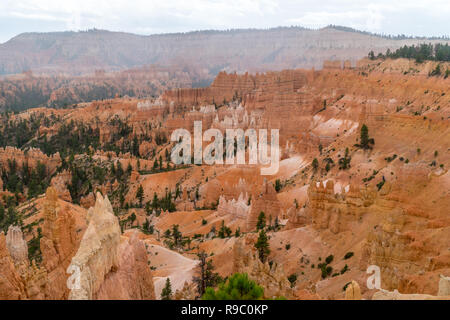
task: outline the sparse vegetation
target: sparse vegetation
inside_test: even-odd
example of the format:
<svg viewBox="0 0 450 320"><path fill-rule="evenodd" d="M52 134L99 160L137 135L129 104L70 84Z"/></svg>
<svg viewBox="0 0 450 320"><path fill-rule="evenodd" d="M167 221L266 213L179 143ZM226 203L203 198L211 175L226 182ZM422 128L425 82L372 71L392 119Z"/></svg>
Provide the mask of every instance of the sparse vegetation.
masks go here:
<svg viewBox="0 0 450 320"><path fill-rule="evenodd" d="M265 228L266 226L266 217L264 212L262 211L261 211L258 217L257 224L256 226L257 230L261 230Z"/></svg>
<svg viewBox="0 0 450 320"><path fill-rule="evenodd" d="M291 288L293 288L295 285L296 280L297 282L297 274L293 273L295 274L290 274L292 275L288 276L288 280L290 283Z"/></svg>
<svg viewBox="0 0 450 320"><path fill-rule="evenodd" d="M339 169L344 170L350 168L351 157L349 155L349 150L350 149L346 148L344 157L339 159Z"/></svg>
<svg viewBox="0 0 450 320"><path fill-rule="evenodd" d="M199 297L202 297L206 291L206 287L215 287L218 283L222 281L218 273L214 272L214 267L211 260L207 261L207 255L204 251L197 254L200 262L197 267L196 274L193 278L192 281L196 284Z"/></svg>
<svg viewBox="0 0 450 320"><path fill-rule="evenodd" d="M270 251L267 234L264 230L260 230L258 238L255 244L255 248L257 249L259 258L263 263L265 262L267 258L270 253Z"/></svg>
<svg viewBox="0 0 450 320"><path fill-rule="evenodd" d="M352 252L347 252L344 257L345 261L346 260L350 258L353 257L354 253Z"/></svg>
<svg viewBox="0 0 450 320"><path fill-rule="evenodd" d="M172 300L172 291L170 278L166 278L166 281L165 286L162 291L161 294L161 300Z"/></svg>
<svg viewBox="0 0 450 320"><path fill-rule="evenodd" d="M361 128L360 135L360 142L359 144L355 144L355 146L364 150L372 149L375 143L374 139L369 137L369 132L368 128L364 123Z"/></svg>
<svg viewBox="0 0 450 320"><path fill-rule="evenodd" d="M211 287L207 288L205 293L202 297L202 300L260 300L263 296L264 292L263 288L253 281L249 279L248 275L246 274L235 273L229 277L226 283L221 284L217 290L215 290Z"/></svg>

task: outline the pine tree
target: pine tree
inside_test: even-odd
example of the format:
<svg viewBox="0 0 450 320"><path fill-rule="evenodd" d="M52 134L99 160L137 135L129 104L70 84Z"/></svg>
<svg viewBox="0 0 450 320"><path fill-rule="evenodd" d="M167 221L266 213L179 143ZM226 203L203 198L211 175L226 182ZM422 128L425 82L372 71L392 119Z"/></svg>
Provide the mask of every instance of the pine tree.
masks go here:
<svg viewBox="0 0 450 320"><path fill-rule="evenodd" d="M364 123L361 128L360 137L361 141L361 145L363 149L367 149L369 141L368 128Z"/></svg>
<svg viewBox="0 0 450 320"><path fill-rule="evenodd" d="M318 169L319 164L317 158L314 158L312 162L312 166L315 171Z"/></svg>
<svg viewBox="0 0 450 320"><path fill-rule="evenodd" d="M279 179L276 179L275 184L275 188L276 192L279 192L280 191L282 187L281 183Z"/></svg>
<svg viewBox="0 0 450 320"><path fill-rule="evenodd" d="M249 279L248 274L243 274L238 273L231 275L225 284L221 284L216 292L211 286L207 288L205 293L202 297L202 300L258 300L262 298L264 293L264 289L255 282Z"/></svg>
<svg viewBox="0 0 450 320"><path fill-rule="evenodd" d="M372 145L374 144L374 139L372 139L369 137L368 128L364 123L361 128L360 137L360 144L358 145L357 146L365 150L370 149L372 149Z"/></svg>
<svg viewBox="0 0 450 320"><path fill-rule="evenodd" d="M257 249L260 260L264 263L266 261L267 257L270 253L269 243L268 242L268 238L265 231L261 230L259 234L259 236L255 245L256 250Z"/></svg>
<svg viewBox="0 0 450 320"><path fill-rule="evenodd" d="M179 226L177 225L173 225L172 228L172 236L174 241L174 245L177 246L181 243L182 238L182 234L179 230Z"/></svg>
<svg viewBox="0 0 450 320"><path fill-rule="evenodd" d="M115 172L116 170L116 176L117 180L121 181L123 177L124 173L122 166L120 161L118 161L117 166Z"/></svg>
<svg viewBox="0 0 450 320"><path fill-rule="evenodd" d="M166 278L166 282L165 286L162 291L161 294L161 300L172 300L172 290L171 285L170 278Z"/></svg>
<svg viewBox="0 0 450 320"><path fill-rule="evenodd" d="M151 202L149 201L147 201L145 205L145 209L146 215L150 215L152 213L151 206Z"/></svg>
<svg viewBox="0 0 450 320"><path fill-rule="evenodd" d="M230 236L232 232L230 228L226 226L225 225L224 220L222 220L222 223L218 233L218 236L223 239L223 238L228 237Z"/></svg>
<svg viewBox="0 0 450 320"><path fill-rule="evenodd" d="M207 255L204 251L197 254L200 261L197 268L197 276L194 276L192 280L197 286L199 297L202 297L205 292L207 287L215 287L219 283L221 279L217 272L216 274L213 269L215 269L211 261L206 261Z"/></svg>
<svg viewBox="0 0 450 320"><path fill-rule="evenodd" d="M4 218L5 214L5 209L2 203L0 203L0 224L1 222Z"/></svg>
<svg viewBox="0 0 450 320"><path fill-rule="evenodd" d="M199 189L197 188L196 187L195 195L195 199L198 200L200 199Z"/></svg>
<svg viewBox="0 0 450 320"><path fill-rule="evenodd" d="M140 208L141 207L142 207L143 198L144 194L144 190L142 186L143 185L139 185L136 195L136 197L139 201Z"/></svg>
<svg viewBox="0 0 450 320"><path fill-rule="evenodd" d="M157 209L159 208L159 201L158 196L156 192L154 192L154 195L152 203L152 209L156 210Z"/></svg>
<svg viewBox="0 0 450 320"><path fill-rule="evenodd" d="M265 228L266 226L266 217L264 212L262 211L261 211L258 217L257 224L256 226L257 230L261 230Z"/></svg>
<svg viewBox="0 0 450 320"><path fill-rule="evenodd" d="M344 157L339 159L339 169L345 170L349 168L350 166L351 157L349 155L349 150L350 149L346 148Z"/></svg>

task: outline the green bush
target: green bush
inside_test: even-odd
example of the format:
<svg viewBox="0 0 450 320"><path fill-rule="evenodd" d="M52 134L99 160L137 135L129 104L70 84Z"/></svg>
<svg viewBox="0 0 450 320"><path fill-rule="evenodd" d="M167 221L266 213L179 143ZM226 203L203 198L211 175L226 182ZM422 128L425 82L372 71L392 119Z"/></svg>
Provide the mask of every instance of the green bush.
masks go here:
<svg viewBox="0 0 450 320"><path fill-rule="evenodd" d="M220 284L218 289L216 290L210 287L207 288L205 293L202 297L202 300L257 300L262 299L264 293L264 289L255 282L249 279L247 274L236 273L229 277L226 283Z"/></svg>
<svg viewBox="0 0 450 320"><path fill-rule="evenodd" d="M290 283L291 288L293 288L295 284L295 283L297 280L297 275L295 274L291 274L288 278L288 280Z"/></svg>
<svg viewBox="0 0 450 320"><path fill-rule="evenodd" d="M346 260L352 257L354 254L353 252L347 252L344 257L345 261Z"/></svg>

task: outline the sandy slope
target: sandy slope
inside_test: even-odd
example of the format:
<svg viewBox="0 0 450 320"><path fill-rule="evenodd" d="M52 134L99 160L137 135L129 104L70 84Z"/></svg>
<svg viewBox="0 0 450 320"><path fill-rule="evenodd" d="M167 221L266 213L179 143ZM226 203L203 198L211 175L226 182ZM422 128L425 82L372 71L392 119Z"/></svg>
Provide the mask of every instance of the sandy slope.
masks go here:
<svg viewBox="0 0 450 320"><path fill-rule="evenodd" d="M172 285L172 291L174 294L176 290L181 289L186 281L190 282L194 274L194 270L198 262L198 261L185 257L182 255L161 246L153 244L148 244L148 252L150 256L151 266L156 267L153 280L154 280L155 291L157 299L160 299L161 292L165 284L167 276L169 277Z"/></svg>

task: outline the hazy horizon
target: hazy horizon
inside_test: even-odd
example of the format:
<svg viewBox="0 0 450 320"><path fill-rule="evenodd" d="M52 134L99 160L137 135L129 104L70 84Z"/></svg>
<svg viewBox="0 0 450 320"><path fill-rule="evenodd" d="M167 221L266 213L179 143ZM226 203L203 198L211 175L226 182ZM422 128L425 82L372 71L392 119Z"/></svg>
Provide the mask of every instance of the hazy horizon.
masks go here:
<svg viewBox="0 0 450 320"><path fill-rule="evenodd" d="M329 0L318 3L314 1L267 0L255 0L233 1L218 0L214 1L195 0L188 3L178 0L168 0L164 2L139 0L133 1L118 0L111 3L107 1L97 1L93 3L86 0L70 0L59 4L48 0L39 1L27 0L12 1L8 0L0 4L0 43L4 43L23 32L47 32L84 31L90 29L97 29L146 35L211 30L248 29L264 29L295 26L313 29L318 29L331 25L338 25L378 34L395 36L402 35L420 37L441 37L450 35L448 20L450 13L450 2L441 0L434 0L426 2L412 1L359 1L349 0L337 2Z"/></svg>

